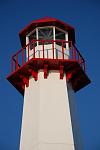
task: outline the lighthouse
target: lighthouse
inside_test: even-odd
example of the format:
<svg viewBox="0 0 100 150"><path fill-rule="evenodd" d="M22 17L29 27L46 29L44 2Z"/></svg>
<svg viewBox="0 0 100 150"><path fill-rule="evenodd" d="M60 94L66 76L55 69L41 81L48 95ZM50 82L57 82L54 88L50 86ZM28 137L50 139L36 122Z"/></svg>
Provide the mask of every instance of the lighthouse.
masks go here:
<svg viewBox="0 0 100 150"><path fill-rule="evenodd" d="M76 92L83 88L90 83L90 79L88 77L86 73L86 64L84 59L79 51L76 46L75 41L75 29L71 26L55 18L48 17L44 17L33 21L27 26L22 30L19 33L21 44L21 49L14 54L11 58L11 73L7 77L8 81L15 87L24 98L22 121L19 150L83 150L80 134L79 124L78 122L75 104L75 100L74 96Z"/></svg>

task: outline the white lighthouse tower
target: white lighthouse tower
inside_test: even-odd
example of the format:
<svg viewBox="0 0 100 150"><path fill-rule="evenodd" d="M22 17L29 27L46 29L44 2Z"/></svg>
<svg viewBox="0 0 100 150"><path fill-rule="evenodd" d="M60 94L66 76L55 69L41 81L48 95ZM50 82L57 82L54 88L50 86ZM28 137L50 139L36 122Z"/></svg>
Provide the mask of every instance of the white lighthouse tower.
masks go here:
<svg viewBox="0 0 100 150"><path fill-rule="evenodd" d="M25 28L19 33L20 38L22 47L15 55L13 55L11 60L12 66L12 72L7 78L13 85L24 97L23 113L22 120L22 124L20 140L20 145L19 150L82 150L82 144L80 140L80 135L79 126L76 114L74 95L75 91L76 92L85 86L90 83L90 81L86 74L85 61L75 45L75 32L74 28L63 22L57 19L49 17L45 17L32 22Z"/></svg>

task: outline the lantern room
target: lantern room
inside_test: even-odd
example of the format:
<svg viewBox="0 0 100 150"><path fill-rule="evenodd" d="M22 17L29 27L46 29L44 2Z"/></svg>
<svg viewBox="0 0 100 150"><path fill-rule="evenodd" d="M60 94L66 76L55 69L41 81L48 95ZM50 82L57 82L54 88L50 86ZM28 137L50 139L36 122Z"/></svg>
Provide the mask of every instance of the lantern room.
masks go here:
<svg viewBox="0 0 100 150"><path fill-rule="evenodd" d="M22 48L15 54L12 56L11 61L11 73L7 78L19 92L23 95L24 95L24 90L25 86L29 86L29 78L32 76L36 82L38 79L38 73L41 68L44 72L44 77L45 79L49 76L49 71L52 70L59 71L60 76L59 74L60 79L63 79L63 76L66 75L66 80L71 83L72 86L75 92L79 90L85 86L90 83L90 81L86 74L86 64L84 59L78 49L76 48L75 43L75 31L73 27L55 18L47 17L32 21L29 25L19 32L19 35L21 43Z"/></svg>
<svg viewBox="0 0 100 150"><path fill-rule="evenodd" d="M29 26L22 30L19 35L20 35L21 42L22 46L27 45L29 43L30 43L29 50L27 54L26 55L27 58L25 59L30 59L32 58L34 54L33 53L33 49L35 46L35 56L38 58L42 58L43 56L42 51L44 48L44 57L47 58L51 58L53 57L58 59L62 57L62 45L63 43L64 57L68 59L69 55L69 47L71 44L71 42L75 42L74 38L75 38L74 32L74 28L54 18L46 17L32 22ZM52 47L54 47L54 55L52 52ZM53 42L53 46L52 44Z"/></svg>

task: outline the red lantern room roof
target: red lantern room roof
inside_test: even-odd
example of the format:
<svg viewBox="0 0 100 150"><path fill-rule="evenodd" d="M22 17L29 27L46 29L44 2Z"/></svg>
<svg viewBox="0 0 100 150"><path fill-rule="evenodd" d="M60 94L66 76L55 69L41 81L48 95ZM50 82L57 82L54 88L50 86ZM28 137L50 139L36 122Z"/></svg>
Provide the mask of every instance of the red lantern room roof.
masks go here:
<svg viewBox="0 0 100 150"><path fill-rule="evenodd" d="M49 17L44 17L33 21L22 30L19 32L19 35L21 42L22 47L26 45L26 35L36 28L37 27L53 26L54 26L58 27L68 32L69 33L69 37L68 37L70 42L71 41L72 41L74 45L75 41L75 31L73 27L67 24L62 21L59 20L55 18Z"/></svg>

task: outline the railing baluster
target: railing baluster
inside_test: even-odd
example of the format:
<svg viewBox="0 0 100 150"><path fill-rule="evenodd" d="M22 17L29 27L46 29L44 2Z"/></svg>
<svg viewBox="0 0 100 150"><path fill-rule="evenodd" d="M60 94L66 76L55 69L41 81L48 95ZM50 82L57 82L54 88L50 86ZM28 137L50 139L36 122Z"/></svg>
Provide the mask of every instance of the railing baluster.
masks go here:
<svg viewBox="0 0 100 150"><path fill-rule="evenodd" d="M69 43L69 59L73 59L73 49L72 42L71 41L67 42Z"/></svg>
<svg viewBox="0 0 100 150"><path fill-rule="evenodd" d="M22 66L24 63L24 49L22 47Z"/></svg>
<svg viewBox="0 0 100 150"><path fill-rule="evenodd" d="M33 58L35 58L35 41L32 41L33 45Z"/></svg>
<svg viewBox="0 0 100 150"><path fill-rule="evenodd" d="M62 59L64 59L64 44L62 40Z"/></svg>
<svg viewBox="0 0 100 150"><path fill-rule="evenodd" d="M42 40L43 52L43 60L44 58L44 40Z"/></svg>
<svg viewBox="0 0 100 150"><path fill-rule="evenodd" d="M79 58L79 62L81 65L82 68L83 61L81 55Z"/></svg>
<svg viewBox="0 0 100 150"><path fill-rule="evenodd" d="M82 59L80 55L79 58L79 62L82 63Z"/></svg>
<svg viewBox="0 0 100 150"><path fill-rule="evenodd" d="M18 52L16 55L16 71L18 68Z"/></svg>
<svg viewBox="0 0 100 150"><path fill-rule="evenodd" d="M29 43L28 45L28 62L29 60Z"/></svg>
<svg viewBox="0 0 100 150"><path fill-rule="evenodd" d="M52 46L53 58L54 60L54 41L52 41Z"/></svg>

